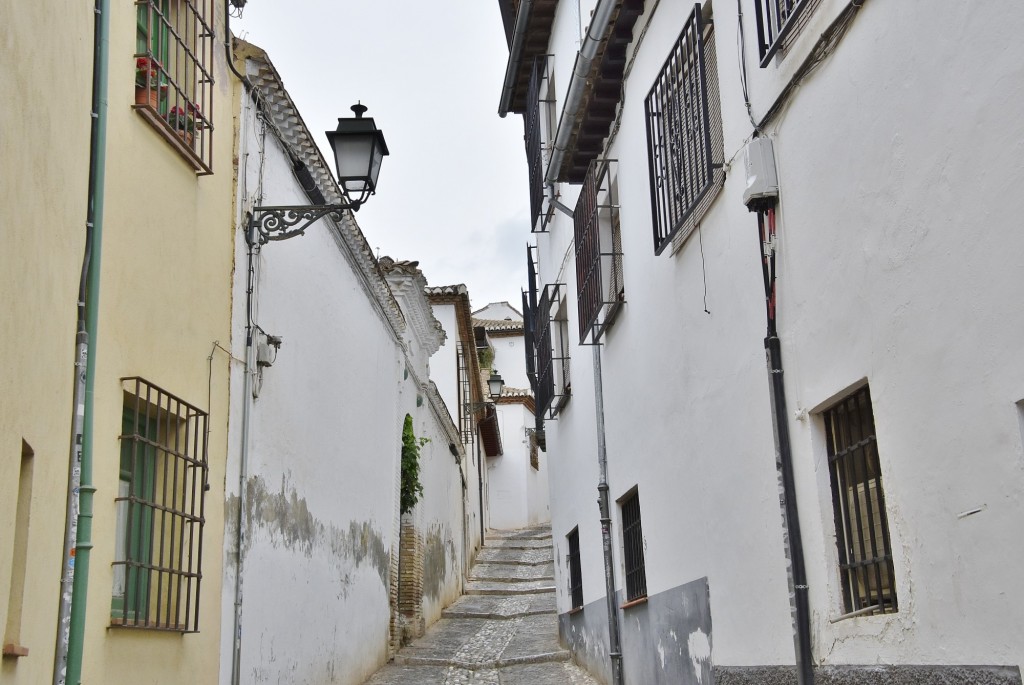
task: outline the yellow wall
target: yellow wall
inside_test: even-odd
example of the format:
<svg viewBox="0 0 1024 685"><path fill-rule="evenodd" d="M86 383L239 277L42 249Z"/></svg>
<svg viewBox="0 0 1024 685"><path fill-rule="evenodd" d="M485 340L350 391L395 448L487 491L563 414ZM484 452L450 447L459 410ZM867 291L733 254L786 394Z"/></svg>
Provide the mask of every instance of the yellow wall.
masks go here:
<svg viewBox="0 0 1024 685"><path fill-rule="evenodd" d="M218 669L229 360L213 343L229 346L233 239L235 80L224 63L224 19L217 1L214 103L214 175L201 176L130 107L134 101L136 18L133 2L111 1L107 167L95 391L94 456L95 512L83 672L83 682L215 683ZM2 305L0 384L0 629L6 624L22 441L29 442L35 452L26 587L20 642L31 650L27 657L3 659L0 681L11 685L48 682L52 673L69 444L76 296L86 217L93 20L92 3L2 3L0 21L3 26L0 87L7 101L0 108L0 223L4 245L0 253L0 301ZM210 413L209 490L206 497L199 634L186 635L109 627L122 403L122 376L140 376Z"/></svg>

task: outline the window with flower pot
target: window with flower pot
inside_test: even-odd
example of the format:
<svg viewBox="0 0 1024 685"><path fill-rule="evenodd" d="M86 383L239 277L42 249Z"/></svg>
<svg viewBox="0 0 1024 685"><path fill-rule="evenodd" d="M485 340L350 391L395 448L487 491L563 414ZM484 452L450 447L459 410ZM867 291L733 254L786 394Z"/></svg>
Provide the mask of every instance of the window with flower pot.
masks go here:
<svg viewBox="0 0 1024 685"><path fill-rule="evenodd" d="M215 0L136 0L137 24L137 44L135 56L135 109L145 119L202 174L212 174L213 55L216 42L213 29Z"/></svg>

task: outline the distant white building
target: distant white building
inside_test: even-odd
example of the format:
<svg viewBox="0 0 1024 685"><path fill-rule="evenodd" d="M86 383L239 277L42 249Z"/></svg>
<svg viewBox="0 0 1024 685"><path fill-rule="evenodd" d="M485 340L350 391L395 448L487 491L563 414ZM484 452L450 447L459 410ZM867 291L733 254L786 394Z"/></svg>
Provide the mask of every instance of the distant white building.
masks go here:
<svg viewBox="0 0 1024 685"><path fill-rule="evenodd" d="M498 529L511 529L551 522L548 488L548 464L540 449L535 431L534 397L526 370L523 314L506 302L498 302L473 312L473 321L479 353L490 361L490 371L498 373L505 383L501 393L495 400L496 408L495 419L499 425L502 438L500 453L488 455L489 511L491 527ZM485 368L482 375L490 376Z"/></svg>
<svg viewBox="0 0 1024 685"><path fill-rule="evenodd" d="M240 40L235 50L249 82L239 114L238 230L235 240L232 400L227 471L228 514L220 682L360 683L388 660L402 641L419 634L461 593L472 545L480 543L467 529L467 521L480 519L480 510L466 485L474 476L456 426L430 376L429 360L446 339L424 293L425 279L414 263L375 258L352 214L323 218L302 235L263 243L257 230L245 230L254 206L339 204L341 193L266 53ZM403 482L412 482L402 454L412 444L419 448L420 501L403 513L399 498Z"/></svg>
<svg viewBox="0 0 1024 685"><path fill-rule="evenodd" d="M536 409L545 422L561 633L577 659L612 684L701 683L824 682L1021 682L1024 642L1023 544L1024 500L1024 307L1020 307L1024 246L1017 198L1023 182L1024 12L1016 2L945 3L940 12L923 3L870 0L762 0L688 3L633 0L500 0L510 54L498 110L524 114L533 235L526 328L535 345Z"/></svg>

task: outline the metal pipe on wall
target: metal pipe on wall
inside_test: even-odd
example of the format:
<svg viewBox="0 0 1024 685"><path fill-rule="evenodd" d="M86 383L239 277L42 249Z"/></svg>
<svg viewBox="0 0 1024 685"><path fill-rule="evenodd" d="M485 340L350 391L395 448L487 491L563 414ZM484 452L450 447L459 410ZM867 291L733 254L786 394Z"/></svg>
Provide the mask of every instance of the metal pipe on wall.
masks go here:
<svg viewBox="0 0 1024 685"><path fill-rule="evenodd" d="M597 444L599 472L598 498L602 536L609 632L609 654L611 659L612 677L612 685L623 685L622 658L617 604L615 600L615 589L614 566L612 551L609 487L607 480L607 456L603 399L603 389L600 344L592 345L595 395Z"/></svg>

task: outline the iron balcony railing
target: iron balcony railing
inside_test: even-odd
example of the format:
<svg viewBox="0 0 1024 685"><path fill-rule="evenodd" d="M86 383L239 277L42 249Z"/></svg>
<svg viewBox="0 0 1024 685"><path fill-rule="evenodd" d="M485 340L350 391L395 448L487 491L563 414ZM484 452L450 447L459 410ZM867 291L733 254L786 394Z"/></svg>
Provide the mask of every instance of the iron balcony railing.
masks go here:
<svg viewBox="0 0 1024 685"><path fill-rule="evenodd" d="M538 296L536 267L533 252L536 248L527 245L527 275L528 281L527 290L522 292L524 319L524 334L526 371L533 391L536 397L538 391L537 384L536 339Z"/></svg>
<svg viewBox="0 0 1024 685"><path fill-rule="evenodd" d="M544 187L544 176L542 142L541 95L541 85L545 80L546 56L537 56L534 61L527 94L527 104L524 116L526 154L528 167L531 215L531 228L535 233L543 230L544 222L540 220L543 209Z"/></svg>
<svg viewBox="0 0 1024 685"><path fill-rule="evenodd" d="M576 254L577 297L580 340L582 344L599 342L606 328L610 326L624 299L621 239L619 229L619 208L614 195L613 176L618 167L615 160L596 159L591 163L574 211L574 242Z"/></svg>

